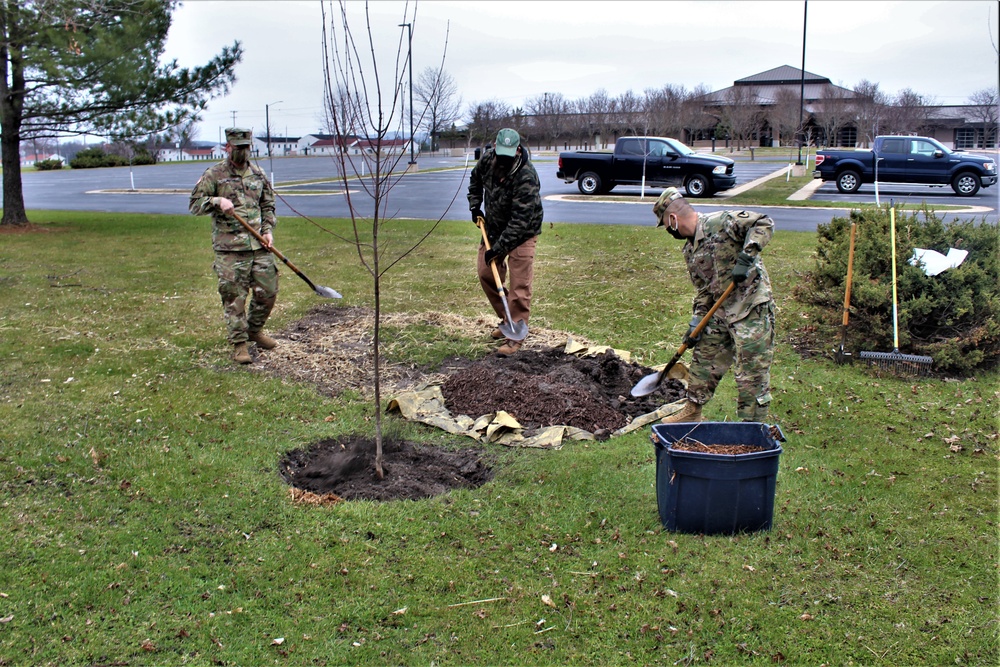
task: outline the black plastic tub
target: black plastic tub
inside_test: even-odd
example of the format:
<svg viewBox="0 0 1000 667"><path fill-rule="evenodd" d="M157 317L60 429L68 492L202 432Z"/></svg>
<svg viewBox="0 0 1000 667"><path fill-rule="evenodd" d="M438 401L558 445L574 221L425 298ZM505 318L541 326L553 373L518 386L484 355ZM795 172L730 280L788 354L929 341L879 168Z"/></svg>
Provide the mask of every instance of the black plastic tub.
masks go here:
<svg viewBox="0 0 1000 667"><path fill-rule="evenodd" d="M757 422L686 422L654 425L651 434L656 456L656 487L659 516L664 527L670 531L699 534L730 534L768 530L772 527L774 498L779 457L783 450L779 442L786 440L779 427ZM674 449L673 445L682 440L695 440L709 447L723 445L745 445L761 447L760 451L737 455L696 452Z"/></svg>

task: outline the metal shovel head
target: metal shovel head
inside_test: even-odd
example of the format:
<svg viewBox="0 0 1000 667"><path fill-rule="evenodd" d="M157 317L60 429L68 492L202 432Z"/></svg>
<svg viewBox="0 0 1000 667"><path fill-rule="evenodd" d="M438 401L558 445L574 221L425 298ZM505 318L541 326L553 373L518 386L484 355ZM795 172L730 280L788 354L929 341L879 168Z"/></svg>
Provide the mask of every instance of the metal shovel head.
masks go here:
<svg viewBox="0 0 1000 667"><path fill-rule="evenodd" d="M642 378L630 391L631 397L643 397L655 392L661 383L660 377L661 371L657 371ZM677 361L666 373L664 379L674 379L679 380L686 384L689 376L689 370L683 362Z"/></svg>
<svg viewBox="0 0 1000 667"><path fill-rule="evenodd" d="M341 299L342 295L338 292L329 287L319 286L315 286L314 290L318 295L326 298L335 299Z"/></svg>
<svg viewBox="0 0 1000 667"><path fill-rule="evenodd" d="M634 397L643 397L653 393L659 386L660 371L657 371L642 378L630 391L630 395Z"/></svg>
<svg viewBox="0 0 1000 667"><path fill-rule="evenodd" d="M524 340L528 334L528 328L526 324L523 320L518 320L518 323L511 324L506 320L499 325L500 332L509 340L520 341Z"/></svg>

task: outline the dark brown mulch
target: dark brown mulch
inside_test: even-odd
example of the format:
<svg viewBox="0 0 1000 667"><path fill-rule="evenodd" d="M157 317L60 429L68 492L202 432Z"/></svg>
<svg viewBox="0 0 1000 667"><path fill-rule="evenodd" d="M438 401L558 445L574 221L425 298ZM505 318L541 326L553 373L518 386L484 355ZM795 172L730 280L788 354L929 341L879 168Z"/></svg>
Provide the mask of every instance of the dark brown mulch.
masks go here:
<svg viewBox="0 0 1000 667"><path fill-rule="evenodd" d="M493 478L490 458L483 448L475 447L454 451L393 440L383 441L383 479L378 479L375 470L375 443L369 439L351 437L340 440L326 439L306 448L287 452L279 465L280 474L286 482L297 488L317 494L334 494L346 500L412 500L436 496L456 488L477 488Z"/></svg>
<svg viewBox="0 0 1000 667"><path fill-rule="evenodd" d="M652 370L623 360L610 351L594 357L579 357L565 354L559 347L545 350L523 350L509 359L493 355L451 373L441 387L449 412L476 417L501 410L510 414L527 429L558 425L572 426L600 434L622 428L634 417L654 411L663 405L681 399L683 387L677 380L667 380L651 395L639 398L630 397L630 389Z"/></svg>

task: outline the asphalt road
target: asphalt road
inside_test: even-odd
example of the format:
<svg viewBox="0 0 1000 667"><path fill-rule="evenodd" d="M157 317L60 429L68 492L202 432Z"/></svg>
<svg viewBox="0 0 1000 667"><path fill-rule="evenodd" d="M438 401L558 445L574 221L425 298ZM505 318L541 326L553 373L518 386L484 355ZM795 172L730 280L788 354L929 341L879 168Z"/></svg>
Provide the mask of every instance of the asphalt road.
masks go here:
<svg viewBox="0 0 1000 667"><path fill-rule="evenodd" d="M210 162L45 172L26 172L22 175L26 208L36 209L187 214L188 193ZM424 156L418 159L419 172L399 175L386 198L384 215L400 218L461 220L469 218L466 197L469 165L464 158ZM557 165L555 156L541 156L534 161L541 180L546 223L656 224L650 207L661 189L622 185L611 193L616 197L633 197L634 201L602 201L598 198L581 200L575 183L569 185L556 178ZM279 218L301 214L313 217L345 217L349 214L348 201L337 178L336 164L331 157L294 157L259 161L261 167L273 173L277 186ZM960 218L997 222L998 187L987 188L972 198L957 197L950 188L926 186L899 186L880 184L879 201L972 207L968 212L947 212L947 219ZM754 207L774 218L777 229L814 232L817 226L845 213L855 204L875 201L874 187L867 185L853 195L841 195L832 183L823 184L810 199L843 203L843 208L809 208L809 200L792 207ZM737 159L737 187L785 167L782 161ZM371 216L372 202L360 183L350 188L350 203L361 216ZM728 208L724 198L691 200L701 212ZM329 182L298 186L285 186L290 182L330 178Z"/></svg>

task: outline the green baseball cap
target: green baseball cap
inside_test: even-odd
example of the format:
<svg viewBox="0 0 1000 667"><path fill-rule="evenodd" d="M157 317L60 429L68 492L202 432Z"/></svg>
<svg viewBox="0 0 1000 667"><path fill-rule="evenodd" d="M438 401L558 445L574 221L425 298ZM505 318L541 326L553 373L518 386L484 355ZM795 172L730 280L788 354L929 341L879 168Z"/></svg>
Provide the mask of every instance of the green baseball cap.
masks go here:
<svg viewBox="0 0 1000 667"><path fill-rule="evenodd" d="M227 143L233 146L250 146L252 142L252 134L251 130L242 128L227 128L225 132Z"/></svg>
<svg viewBox="0 0 1000 667"><path fill-rule="evenodd" d="M497 155L508 156L515 156L518 147L520 143L520 136L516 130L509 128L504 128L499 131L496 138L495 147L495 151Z"/></svg>

